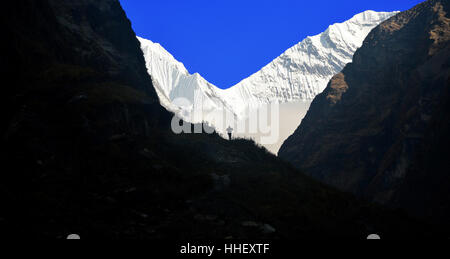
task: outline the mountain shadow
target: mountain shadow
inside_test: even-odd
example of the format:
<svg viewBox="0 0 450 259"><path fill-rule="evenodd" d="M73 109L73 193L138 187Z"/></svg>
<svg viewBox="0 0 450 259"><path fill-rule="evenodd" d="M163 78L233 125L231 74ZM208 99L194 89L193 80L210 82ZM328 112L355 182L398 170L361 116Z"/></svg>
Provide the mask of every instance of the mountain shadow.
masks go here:
<svg viewBox="0 0 450 259"><path fill-rule="evenodd" d="M414 216L427 219L443 228L449 226L448 219L450 215L450 174L448 173L450 116L450 0L429 0L386 21L372 31L354 57L353 62L331 80L326 90L315 99L304 121L294 134L284 144L279 155L316 179L345 191L349 191L377 202L404 209Z"/></svg>

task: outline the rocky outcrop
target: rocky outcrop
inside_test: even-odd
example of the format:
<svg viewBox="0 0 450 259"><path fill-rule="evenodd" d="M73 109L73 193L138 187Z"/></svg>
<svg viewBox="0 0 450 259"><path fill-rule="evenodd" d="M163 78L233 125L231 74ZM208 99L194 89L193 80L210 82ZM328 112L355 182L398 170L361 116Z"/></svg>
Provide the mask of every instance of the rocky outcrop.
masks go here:
<svg viewBox="0 0 450 259"><path fill-rule="evenodd" d="M2 61L9 66L5 66L8 71L15 72L19 65L24 75L31 74L36 77L56 80L68 75L69 72L80 74L84 71L76 71L74 66L79 66L86 70L93 70L104 77L127 83L134 88L146 92L152 98L157 98L151 82L146 74L145 61L140 53L138 40L133 38L135 34L131 28L131 24L118 2L113 0L101 1L84 0L68 2L64 1L39 1L19 0L20 4L7 3L5 7L11 10L2 17L5 40L1 43L5 50ZM66 65L72 65L72 72ZM30 66L23 66L24 63ZM20 9L20 5L25 7Z"/></svg>
<svg viewBox="0 0 450 259"><path fill-rule="evenodd" d="M284 144L278 155L293 163L315 178L344 190L368 197L378 202L403 207L417 215L439 218L449 217L449 202L450 176L444 162L450 158L447 151L449 140L449 120L450 36L450 3L446 0L429 0L386 21L372 31L364 42L363 47L356 52L352 63L332 79L325 91L315 99L306 117L299 128Z"/></svg>

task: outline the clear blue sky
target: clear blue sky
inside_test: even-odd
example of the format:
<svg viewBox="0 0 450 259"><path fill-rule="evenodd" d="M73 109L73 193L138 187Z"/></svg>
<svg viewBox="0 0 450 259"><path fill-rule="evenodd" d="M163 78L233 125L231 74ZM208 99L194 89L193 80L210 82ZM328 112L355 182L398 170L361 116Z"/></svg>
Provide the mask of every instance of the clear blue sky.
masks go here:
<svg viewBox="0 0 450 259"><path fill-rule="evenodd" d="M129 18L132 22L137 35L159 43L173 55L178 60L184 63L191 74L197 72L210 82L221 88L226 88L230 87L259 70L290 47L301 41L306 37L321 33L331 24L344 21L356 14L368 10L383 11L406 10L423 1L419 0L365 0L361 1L353 0L310 0L306 1L298 0L120 0Z"/></svg>

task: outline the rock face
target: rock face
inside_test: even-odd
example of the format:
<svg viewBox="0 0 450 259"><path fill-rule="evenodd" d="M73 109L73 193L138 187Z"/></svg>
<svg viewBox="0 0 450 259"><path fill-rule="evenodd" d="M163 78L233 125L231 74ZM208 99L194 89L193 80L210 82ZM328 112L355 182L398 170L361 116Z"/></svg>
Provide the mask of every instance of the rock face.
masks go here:
<svg viewBox="0 0 450 259"><path fill-rule="evenodd" d="M6 4L9 9L18 16L5 16L2 22L9 25L5 27L5 34L12 40L1 43L5 47L10 47L3 57L2 62L9 65L4 67L13 73L22 62L28 62L30 67L23 66L19 69L26 69L23 74L37 74L45 72L57 74L57 69L64 70L57 66L67 64L82 66L88 68L102 68L101 72L104 77L109 77L119 81L125 81L134 88L146 92L153 100L156 96L151 82L146 74L146 70L141 66L146 62L135 47L139 45L137 40L129 41L130 37L135 35L130 26L131 24L118 2L113 0L102 1L98 3L88 0L74 1L70 3L58 1L42 1L36 2L24 0L19 0L26 6L31 6L17 11L17 4ZM110 19L106 22L104 21L106 17ZM55 17L54 13L61 14ZM71 47L71 44L78 47ZM58 75L63 77L68 75Z"/></svg>
<svg viewBox="0 0 450 259"><path fill-rule="evenodd" d="M356 53L351 64L347 65L342 72L334 76L323 93L317 96L303 122L293 135L285 142L279 153L281 157L291 162L315 178L344 190L368 197L378 202L406 208L418 215L433 218L448 219L450 199L450 176L446 165L450 158L448 151L449 142L450 38L450 3L446 0L429 0L384 22L369 34L362 47Z"/></svg>

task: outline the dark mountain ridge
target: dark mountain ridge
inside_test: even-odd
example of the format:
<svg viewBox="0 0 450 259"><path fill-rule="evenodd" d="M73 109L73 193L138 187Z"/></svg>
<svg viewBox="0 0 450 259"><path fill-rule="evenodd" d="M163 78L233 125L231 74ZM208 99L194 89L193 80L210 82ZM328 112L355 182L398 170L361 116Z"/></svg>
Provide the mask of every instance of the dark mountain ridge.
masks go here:
<svg viewBox="0 0 450 259"><path fill-rule="evenodd" d="M413 214L440 223L446 222L450 214L450 176L447 165L450 158L448 148L450 143L449 139L450 37L450 3L446 0L429 0L384 22L370 33L354 57L353 62L331 80L326 90L315 99L306 117L299 128L284 144L279 153L281 157L291 162L316 179L381 203L406 209Z"/></svg>

